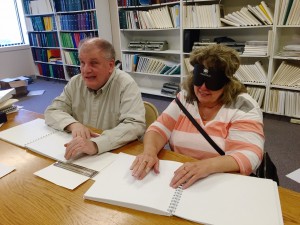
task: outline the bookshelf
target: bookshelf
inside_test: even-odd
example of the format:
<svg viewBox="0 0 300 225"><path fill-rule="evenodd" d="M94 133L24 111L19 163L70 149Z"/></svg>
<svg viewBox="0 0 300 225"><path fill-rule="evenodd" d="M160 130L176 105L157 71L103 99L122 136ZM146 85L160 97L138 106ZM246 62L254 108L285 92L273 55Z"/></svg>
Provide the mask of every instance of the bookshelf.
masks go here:
<svg viewBox="0 0 300 225"><path fill-rule="evenodd" d="M147 5L142 5L136 6L134 3L128 6L122 5L123 1L119 1L118 4L119 24L121 25L120 34L121 57L123 69L132 76L141 88L142 93L168 97L173 97L173 94L163 93L162 94L161 89L164 83L172 83L179 84L181 81L180 68L181 70L181 53L182 51L180 43L182 42L181 36L180 21L180 1L167 1L166 3ZM159 42L167 42L167 49L162 51L147 49L138 49L130 48L129 44L133 42L144 42L142 41ZM136 54L139 58L138 64L135 71L131 66L132 62L131 57ZM172 68L177 66L177 70L173 73L168 74L163 68ZM177 24L170 21L172 21L172 17L168 10L177 10L177 15L174 14L173 20L177 20ZM130 23L129 21L133 13L133 18L141 18L134 20L138 23ZM155 19L150 21L146 18L151 14ZM152 60L156 58L156 62Z"/></svg>
<svg viewBox="0 0 300 225"><path fill-rule="evenodd" d="M299 13L297 13L298 17L297 23L290 19L294 12L299 12L300 8L299 1L290 1L284 0L282 1L276 1L276 9L275 11L277 24L274 28L276 35L274 43L274 52L271 66L270 67L270 76L269 99L268 105L266 107L266 112L274 114L297 118L299 121L300 117L300 49L296 50L300 45L300 18ZM293 46L291 51L283 51L287 46ZM287 14L285 5L290 5L290 10Z"/></svg>
<svg viewBox="0 0 300 225"><path fill-rule="evenodd" d="M67 0L63 1L57 0L23 0L23 5L25 18L29 40L36 68L37 75L55 79L68 80L76 74L80 73L80 69L77 50L79 41L86 37L91 37L100 36L112 42L111 28L109 12L109 4L108 0Z"/></svg>
<svg viewBox="0 0 300 225"><path fill-rule="evenodd" d="M244 43L250 47L248 53L244 52L240 54L241 58L241 69L249 72L251 69L255 71L253 76L248 73L241 80L246 86L249 92L260 104L263 111L267 113L274 114L296 118L300 118L300 77L295 78L299 73L292 74L294 83L290 84L284 83L280 83L273 84L274 76L282 63L286 63L294 68L293 72L300 68L300 55L299 50L296 56L282 55L283 48L288 45L296 45L299 49L300 41L300 18L299 13L300 5L299 1L287 0L264 0L272 17L267 20L262 18L257 25L253 25L253 15L251 21L243 25L231 25L223 23L213 18L227 18L229 14L240 13L250 6L259 8L263 1L259 0L225 0L221 1L207 0L154 1L148 1L155 4L147 5L140 5L138 1L123 0L118 2L117 10L119 14L119 26L121 56L123 64L124 55L136 54L137 56L145 55L156 58L172 59L180 63L181 68L180 73L172 76L163 74L149 73L141 73L127 68L123 69L130 73L141 88L142 93L164 96L161 92L162 85L166 82L170 82L181 83L190 70L189 66L186 62L193 47L194 42L214 42L214 38L226 37L230 38L239 43ZM179 22L179 26L175 28L148 28L128 27L128 23L136 23L140 17L130 19L130 12L124 17L123 12L136 11L148 11L152 9L160 9L164 7L171 7L177 4L180 11ZM128 44L132 41L139 41L141 40L159 41L166 40L169 44L169 49L164 51L128 50ZM214 6L213 10L220 9L220 13L211 14L199 13L203 8L222 3L218 6ZM253 67L259 63L264 75L257 75L257 68ZM253 48L264 49L263 52L252 53ZM257 47L251 46L258 42L265 43ZM283 77L280 81L286 77L284 73L279 76ZM158 20L163 20L161 15ZM207 23L202 23L204 19ZM235 21L236 24L241 21Z"/></svg>

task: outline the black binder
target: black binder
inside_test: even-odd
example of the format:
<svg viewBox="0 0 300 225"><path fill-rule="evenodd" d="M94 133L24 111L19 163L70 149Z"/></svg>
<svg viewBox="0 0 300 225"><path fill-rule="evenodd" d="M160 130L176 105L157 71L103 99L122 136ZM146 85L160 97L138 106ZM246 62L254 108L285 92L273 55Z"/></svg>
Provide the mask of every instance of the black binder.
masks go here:
<svg viewBox="0 0 300 225"><path fill-rule="evenodd" d="M194 42L199 41L200 31L201 30L184 30L184 34L183 39L184 37L183 44L183 51L186 53L190 53L192 50Z"/></svg>

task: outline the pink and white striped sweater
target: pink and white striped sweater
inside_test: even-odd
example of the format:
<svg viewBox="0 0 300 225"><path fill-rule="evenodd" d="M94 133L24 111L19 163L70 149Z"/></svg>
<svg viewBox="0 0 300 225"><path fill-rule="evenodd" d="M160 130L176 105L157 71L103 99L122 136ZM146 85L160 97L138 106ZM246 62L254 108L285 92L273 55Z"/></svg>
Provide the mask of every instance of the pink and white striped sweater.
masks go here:
<svg viewBox="0 0 300 225"><path fill-rule="evenodd" d="M238 96L236 102L228 106L223 105L213 120L209 121L204 124L199 114L197 102L193 102L193 104L187 103L183 91L178 94L178 98L196 120L204 129L208 134L226 154L232 156L237 162L240 168L240 173L248 175L258 167L262 159L262 155L264 147L263 116L260 108L255 100L250 95L245 93ZM170 104L154 123L148 128L146 132L151 131L157 132L165 138L166 142L169 140L169 144L173 151L199 159L211 158L220 155L206 140L199 132L181 110L174 100Z"/></svg>

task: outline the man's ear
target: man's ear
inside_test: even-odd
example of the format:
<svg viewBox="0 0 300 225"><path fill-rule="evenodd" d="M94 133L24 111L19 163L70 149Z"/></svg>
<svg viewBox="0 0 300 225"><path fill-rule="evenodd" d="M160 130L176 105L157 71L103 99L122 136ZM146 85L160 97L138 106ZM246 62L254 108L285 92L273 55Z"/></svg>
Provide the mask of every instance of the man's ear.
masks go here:
<svg viewBox="0 0 300 225"><path fill-rule="evenodd" d="M109 73L112 73L114 71L115 63L115 59L114 61L113 59L109 61Z"/></svg>

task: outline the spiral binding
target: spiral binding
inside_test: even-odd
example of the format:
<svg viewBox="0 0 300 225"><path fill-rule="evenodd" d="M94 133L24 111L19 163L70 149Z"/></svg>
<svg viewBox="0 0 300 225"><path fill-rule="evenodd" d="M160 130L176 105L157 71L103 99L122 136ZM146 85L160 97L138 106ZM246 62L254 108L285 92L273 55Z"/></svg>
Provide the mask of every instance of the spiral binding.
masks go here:
<svg viewBox="0 0 300 225"><path fill-rule="evenodd" d="M24 145L26 146L37 141L42 139L55 133L60 132L61 131L55 130L52 131L46 134L35 139L31 140Z"/></svg>
<svg viewBox="0 0 300 225"><path fill-rule="evenodd" d="M180 185L175 191L170 203L167 211L170 216L172 216L176 209L178 204L179 204L183 189L182 190L182 185Z"/></svg>

